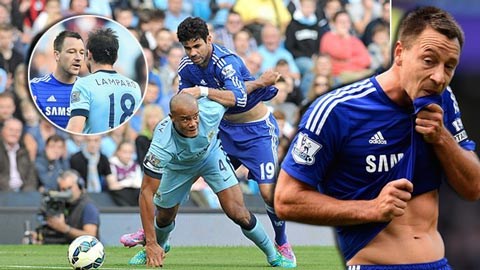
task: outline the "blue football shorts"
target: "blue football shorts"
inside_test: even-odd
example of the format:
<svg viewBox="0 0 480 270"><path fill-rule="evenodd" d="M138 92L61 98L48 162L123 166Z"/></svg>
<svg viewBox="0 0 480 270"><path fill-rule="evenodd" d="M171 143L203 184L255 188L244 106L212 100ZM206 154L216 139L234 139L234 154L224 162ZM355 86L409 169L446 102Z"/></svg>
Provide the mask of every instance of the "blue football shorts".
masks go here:
<svg viewBox="0 0 480 270"><path fill-rule="evenodd" d="M240 162L249 169L249 179L255 180L259 184L267 184L276 182L276 175L278 163L278 155L277 151L279 139L279 128L273 114L269 113L266 118L259 121L247 123L234 123L224 120L221 121L219 136L226 152L232 157Z"/></svg>
<svg viewBox="0 0 480 270"><path fill-rule="evenodd" d="M164 171L159 188L154 196L154 204L163 208L171 208L187 200L191 187L196 179L201 176L214 192L217 193L238 184L238 182L233 168L228 157L219 143L204 161L197 165L192 164L192 168L187 171L174 171L166 169Z"/></svg>
<svg viewBox="0 0 480 270"><path fill-rule="evenodd" d="M406 264L384 265L355 265L347 266L346 270L452 270L446 258L441 259L441 260L429 263Z"/></svg>

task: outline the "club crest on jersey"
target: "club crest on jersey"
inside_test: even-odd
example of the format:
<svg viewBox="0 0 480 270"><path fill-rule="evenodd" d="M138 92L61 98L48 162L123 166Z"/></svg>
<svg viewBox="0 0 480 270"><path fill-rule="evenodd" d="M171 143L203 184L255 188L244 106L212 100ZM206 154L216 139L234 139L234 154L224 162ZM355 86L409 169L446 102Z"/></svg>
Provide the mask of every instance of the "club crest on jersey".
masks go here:
<svg viewBox="0 0 480 270"><path fill-rule="evenodd" d="M226 66L221 70L223 71L221 71L225 78L229 78L233 76L236 72L232 65L231 64Z"/></svg>
<svg viewBox="0 0 480 270"><path fill-rule="evenodd" d="M294 159L296 163L300 164L311 165L315 162L315 155L322 147L322 145L308 137L308 135L303 133L299 133L297 140L294 145L292 150L292 154Z"/></svg>
<svg viewBox="0 0 480 270"><path fill-rule="evenodd" d="M71 94L71 101L72 103L80 101L80 92L78 91L72 91Z"/></svg>

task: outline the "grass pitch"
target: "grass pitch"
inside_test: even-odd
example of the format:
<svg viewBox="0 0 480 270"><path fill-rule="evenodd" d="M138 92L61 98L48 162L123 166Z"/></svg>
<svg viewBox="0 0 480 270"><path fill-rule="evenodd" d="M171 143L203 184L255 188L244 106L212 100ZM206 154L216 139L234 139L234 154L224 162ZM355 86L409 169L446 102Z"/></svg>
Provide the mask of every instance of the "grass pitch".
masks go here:
<svg viewBox="0 0 480 270"><path fill-rule="evenodd" d="M256 247L173 247L167 255L162 269L188 270L237 269L270 269L262 252ZM68 246L60 245L0 245L0 269L16 270L21 269L71 269L67 257ZM341 259L335 247L306 246L295 246L294 250L297 257L298 270L336 270L344 269ZM126 263L140 248L106 247L106 260L100 269L106 270L111 269L145 269L145 266L131 266Z"/></svg>

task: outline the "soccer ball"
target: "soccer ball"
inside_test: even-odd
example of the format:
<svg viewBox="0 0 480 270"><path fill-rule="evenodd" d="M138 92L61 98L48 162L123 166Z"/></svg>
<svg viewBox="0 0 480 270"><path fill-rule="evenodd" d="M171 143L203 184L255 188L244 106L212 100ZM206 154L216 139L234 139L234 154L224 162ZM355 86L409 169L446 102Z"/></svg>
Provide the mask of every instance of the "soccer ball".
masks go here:
<svg viewBox="0 0 480 270"><path fill-rule="evenodd" d="M102 243L96 238L92 236L88 235L84 235L76 238L70 245L68 249L68 259L73 269L78 270L95 269L100 268L104 261L105 257L104 247Z"/></svg>

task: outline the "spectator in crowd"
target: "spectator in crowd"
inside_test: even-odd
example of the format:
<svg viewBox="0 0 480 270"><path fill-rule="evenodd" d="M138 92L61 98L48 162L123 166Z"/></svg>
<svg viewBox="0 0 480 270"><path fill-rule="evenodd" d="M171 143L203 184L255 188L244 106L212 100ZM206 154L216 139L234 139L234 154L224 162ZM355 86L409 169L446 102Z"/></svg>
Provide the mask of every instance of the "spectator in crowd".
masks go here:
<svg viewBox="0 0 480 270"><path fill-rule="evenodd" d="M274 68L274 71L278 72L285 80L289 85L289 91L286 100L287 101L297 105L299 105L303 99L303 96L299 88L300 83L300 79L296 79L296 73L293 73L289 64L285 59L280 59L276 64Z"/></svg>
<svg viewBox="0 0 480 270"><path fill-rule="evenodd" d="M171 98L178 93L179 85L179 77L180 76L176 75L169 84L165 86L166 92L161 98L159 104L164 114L168 114L170 112L169 103Z"/></svg>
<svg viewBox="0 0 480 270"><path fill-rule="evenodd" d="M170 31L175 32L177 31L178 26L183 20L192 15L191 13L187 13L187 12L183 10L183 0L168 0L168 4L167 9L165 12L165 28L169 29Z"/></svg>
<svg viewBox="0 0 480 270"><path fill-rule="evenodd" d="M332 72L332 65L331 60L329 55L325 54L320 54L315 58L313 69L308 73L303 76L301 81L300 88L304 97L307 97L307 93L311 88L313 84L315 76L322 75L329 78L329 84L333 87L339 85L340 83L337 78L333 77Z"/></svg>
<svg viewBox="0 0 480 270"><path fill-rule="evenodd" d="M47 216L46 219L47 227L57 233L50 235L42 235L44 245L45 244L67 244L77 237L84 235L91 235L99 238L99 232L100 218L98 209L85 192L84 187L84 182L75 171L67 170L58 177L57 181L60 191L71 191L72 195L71 198L66 205L66 214L62 213L58 215Z"/></svg>
<svg viewBox="0 0 480 270"><path fill-rule="evenodd" d="M153 52L154 60L154 65L156 68L160 68L168 64L168 52L169 50L172 46L174 42L174 36L170 30L166 28L161 28L155 33L156 47L152 52Z"/></svg>
<svg viewBox="0 0 480 270"><path fill-rule="evenodd" d="M56 180L64 172L70 168L68 161L66 157L66 148L65 139L58 135L52 135L46 140L45 145L45 149L42 154L37 157L35 161L35 166L38 175L40 187L39 189L41 192L51 190L58 190L58 184Z"/></svg>
<svg viewBox="0 0 480 270"><path fill-rule="evenodd" d="M322 10L324 17L319 21L319 25L321 29L319 35L319 40L320 42L324 34L330 31L334 28L333 23L333 18L335 14L336 13L344 9L344 5L341 0L326 0Z"/></svg>
<svg viewBox="0 0 480 270"><path fill-rule="evenodd" d="M275 87L279 90L277 94L273 99L268 102L269 109L273 112L276 111L280 111L284 114L286 119L289 124L293 124L296 123L297 116L298 112L298 106L291 102L288 102L287 99L288 94L293 90L291 85L282 77L275 83Z"/></svg>
<svg viewBox="0 0 480 270"><path fill-rule="evenodd" d="M138 28L142 34L140 40L141 46L147 47L153 51L157 46L155 38L155 33L157 33L160 29L164 28L165 16L165 11L158 9L143 9L138 12L139 22Z"/></svg>
<svg viewBox="0 0 480 270"><path fill-rule="evenodd" d="M31 31L31 35L34 36L42 31L47 27L60 20L63 18L61 9L61 5L60 0L47 0L43 11L39 13L38 17L34 21Z"/></svg>
<svg viewBox="0 0 480 270"><path fill-rule="evenodd" d="M136 151L137 155L137 161L143 170L142 165L146 154L150 146L154 130L159 121L164 118L165 114L163 110L158 105L154 104L150 104L145 106L142 117L142 126L141 130L139 134L135 140Z"/></svg>
<svg viewBox="0 0 480 270"><path fill-rule="evenodd" d="M331 58L332 64L332 74L339 77L342 83L346 83L366 76L372 73L368 69L371 62L370 56L367 49L360 39L350 33L351 29L351 23L349 15L346 11L343 10L336 13L333 18L334 25L334 29L323 36L320 46L320 53L328 54Z"/></svg>
<svg viewBox="0 0 480 270"><path fill-rule="evenodd" d="M247 30L249 29L244 28L239 31L233 35L233 43L234 47L233 51L245 62L246 57L247 58L249 54L256 51L256 43L254 43L254 48L251 44L252 40L255 42L253 38L251 33Z"/></svg>
<svg viewBox="0 0 480 270"><path fill-rule="evenodd" d="M329 91L331 86L330 83L329 77L323 75L317 74L316 74L313 80L313 82L306 96L306 98L302 104L304 106L308 104L314 100L321 95Z"/></svg>
<svg viewBox="0 0 480 270"><path fill-rule="evenodd" d="M216 37L215 42L233 51L236 51L234 40L234 36L244 29L245 25L242 18L239 13L232 10L229 11L227 19L225 26L216 30L215 35ZM256 50L257 46L257 42L250 33L250 35L248 42L248 49L252 50Z"/></svg>
<svg viewBox="0 0 480 270"><path fill-rule="evenodd" d="M59 130L54 127L46 118L40 117L39 125L35 127L30 128L25 134L23 139L26 147L29 153L31 160L33 161L40 155L44 152L45 148L45 143L48 138L53 135L58 134L64 134Z"/></svg>
<svg viewBox="0 0 480 270"><path fill-rule="evenodd" d="M212 15L210 21L215 28L223 28L227 23L228 25L228 16L237 0L210 0L210 7L212 10Z"/></svg>
<svg viewBox="0 0 480 270"><path fill-rule="evenodd" d="M312 56L318 53L319 44L319 35L321 30L315 12L317 1L315 0L300 0L300 9L295 12L291 21L286 30L285 47L290 51L293 56L302 76L313 67Z"/></svg>
<svg viewBox="0 0 480 270"><path fill-rule="evenodd" d="M16 108L13 95L7 92L2 92L4 93L0 93L0 128L2 127L5 120L10 118L13 117Z"/></svg>
<svg viewBox="0 0 480 270"><path fill-rule="evenodd" d="M24 61L24 55L16 48L14 43L16 38L16 29L13 25L9 24L0 24L0 68L3 68L7 73L8 78L7 83L7 88L9 88L13 81L14 73L18 65L22 64Z"/></svg>
<svg viewBox="0 0 480 270"><path fill-rule="evenodd" d="M168 49L167 54L167 63L159 69L161 81L162 83L163 89L160 99L170 91L170 87L172 84L173 80L177 75L177 70L181 59L184 55L183 45L175 43Z"/></svg>
<svg viewBox="0 0 480 270"><path fill-rule="evenodd" d="M76 134L69 134L69 136L66 140L67 156L70 159L71 156L82 150L85 145L85 136Z"/></svg>
<svg viewBox="0 0 480 270"><path fill-rule="evenodd" d="M263 72L269 69L274 68L276 64L279 60L283 59L287 61L290 68L292 77L296 80L300 80L300 73L292 55L288 50L281 46L281 34L279 30L273 25L268 24L264 26L261 33L262 41L262 45L259 46L258 51L262 56L263 60L261 70Z"/></svg>
<svg viewBox="0 0 480 270"><path fill-rule="evenodd" d="M26 65L23 63L18 65L15 71L14 76L13 83L10 88L10 92L12 93L14 99L15 105L15 111L13 115L16 118L24 122L24 118L21 111L21 103L24 101L32 103L29 88L28 90L26 75L27 74L26 69Z"/></svg>
<svg viewBox="0 0 480 270"><path fill-rule="evenodd" d="M114 179L110 179L115 176L111 172L110 165L107 157L100 152L101 135L91 135L85 137L85 147L79 152L71 156L70 161L70 167L78 172L82 178L86 180L86 188L88 192L98 193L107 190L107 183L117 181Z"/></svg>
<svg viewBox="0 0 480 270"><path fill-rule="evenodd" d="M261 74L261 68L263 61L263 57L258 51L254 51L249 54L248 55L244 61L247 68L253 77L254 76L255 78L259 78Z"/></svg>
<svg viewBox="0 0 480 270"><path fill-rule="evenodd" d="M120 143L124 141L132 141L136 138L136 133L131 127L128 122L110 131L102 137L101 141L101 145L100 149L101 153L110 158L115 154Z"/></svg>
<svg viewBox="0 0 480 270"><path fill-rule="evenodd" d="M24 125L24 134L29 133L33 130L38 128L40 124L40 115L37 109L30 100L23 100L20 104L20 112L22 116Z"/></svg>
<svg viewBox="0 0 480 270"><path fill-rule="evenodd" d="M9 118L4 121L4 125L1 129L0 146L0 191L36 191L38 184L34 164L29 157L27 149L21 144L21 138L23 126L22 122L15 118Z"/></svg>
<svg viewBox="0 0 480 270"><path fill-rule="evenodd" d="M368 46L368 50L372 60L370 65L370 69L375 71L377 73L381 73L389 68L390 64L390 46L389 42L390 38L389 33L389 28L388 28L381 24L379 24L373 29L372 36L372 42Z"/></svg>
<svg viewBox="0 0 480 270"><path fill-rule="evenodd" d="M261 39L261 33L264 26L269 25L275 26L283 35L287 26L290 22L291 16L284 3L282 0L237 0L233 8L233 10L239 13L246 26L252 33L258 43L264 42Z"/></svg>
<svg viewBox="0 0 480 270"><path fill-rule="evenodd" d="M78 15L82 14L89 13L88 10L89 1L87 0L70 0L68 8L69 9L65 11L63 15L66 17L71 16Z"/></svg>
<svg viewBox="0 0 480 270"><path fill-rule="evenodd" d="M134 160L135 148L134 144L129 141L121 141L115 153L109 160L112 173L115 177L111 177L112 181L108 182L108 186L110 194L115 203L120 206L138 206L138 200L142 178L142 173L141 166Z"/></svg>
<svg viewBox="0 0 480 270"><path fill-rule="evenodd" d="M127 28L134 27L136 26L136 20L134 12L131 8L122 6L121 6L114 8L114 20L123 26Z"/></svg>
<svg viewBox="0 0 480 270"><path fill-rule="evenodd" d="M377 0L359 0L357 1L349 1L349 4L347 6L347 10L352 20L353 29L358 36L363 35L366 27L371 21L381 16L382 8L380 2Z"/></svg>
<svg viewBox="0 0 480 270"><path fill-rule="evenodd" d="M364 32L362 36L362 40L366 47L367 46L372 42L372 37L374 28L378 25L382 25L389 29L390 27L390 0L384 0L382 4L382 11L381 16L377 18L372 20L366 27Z"/></svg>

